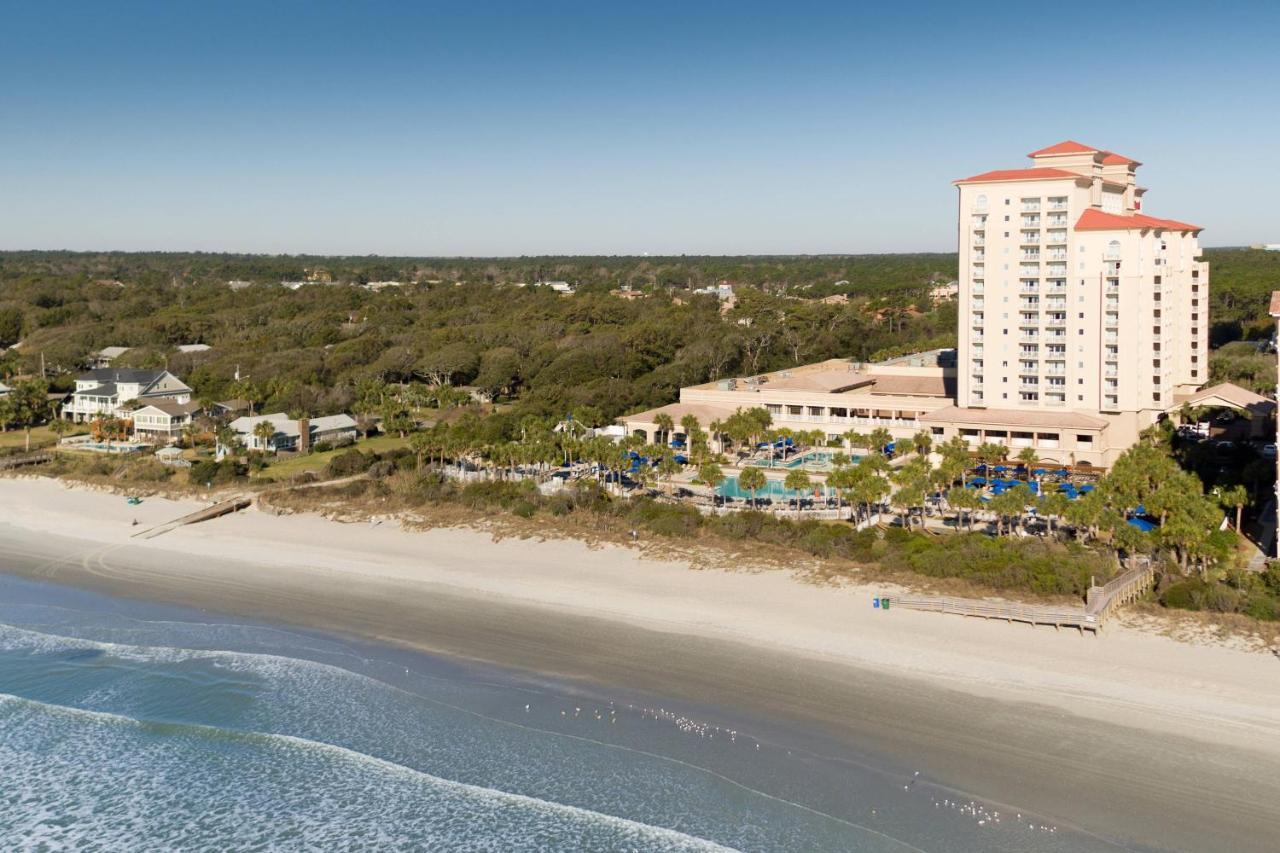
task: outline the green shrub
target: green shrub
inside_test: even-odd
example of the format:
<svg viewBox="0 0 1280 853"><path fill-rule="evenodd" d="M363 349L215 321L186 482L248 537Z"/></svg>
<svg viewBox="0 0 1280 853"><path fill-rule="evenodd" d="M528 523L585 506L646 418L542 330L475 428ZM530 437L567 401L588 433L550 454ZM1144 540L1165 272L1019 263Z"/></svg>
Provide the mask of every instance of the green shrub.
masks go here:
<svg viewBox="0 0 1280 853"><path fill-rule="evenodd" d="M1201 610L1203 582L1197 579L1192 579L1175 583L1166 588L1160 595L1160 603L1164 606L1172 609L1195 610Z"/></svg>
<svg viewBox="0 0 1280 853"><path fill-rule="evenodd" d="M246 476L247 472L245 466L239 464L235 459L229 457L219 462L205 460L194 463L189 471L189 479L193 484L202 485L209 483L215 485L232 483Z"/></svg>
<svg viewBox="0 0 1280 853"><path fill-rule="evenodd" d="M349 450L330 459L326 467L326 473L331 477L341 477L350 476L365 472L377 458L372 454L365 454L358 450Z"/></svg>
<svg viewBox="0 0 1280 853"><path fill-rule="evenodd" d="M1274 621L1280 618L1280 605L1275 599L1265 595L1256 595L1249 598L1244 608L1244 613L1252 618L1264 621Z"/></svg>

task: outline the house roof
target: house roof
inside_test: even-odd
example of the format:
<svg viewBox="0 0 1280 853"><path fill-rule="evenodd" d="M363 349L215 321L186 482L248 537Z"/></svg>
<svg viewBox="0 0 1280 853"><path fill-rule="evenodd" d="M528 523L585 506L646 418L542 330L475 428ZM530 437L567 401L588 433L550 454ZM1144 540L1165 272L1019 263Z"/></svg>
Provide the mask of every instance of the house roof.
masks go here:
<svg viewBox="0 0 1280 853"><path fill-rule="evenodd" d="M963 408L955 406L948 406L920 416L919 420L927 422L969 424L984 426L1029 427L1052 429L1082 429L1099 430L1106 427L1107 420L1071 411L1048 411Z"/></svg>
<svg viewBox="0 0 1280 853"><path fill-rule="evenodd" d="M1097 153L1098 149L1087 146L1072 140L1066 140L1056 144L1030 153L1026 156L1033 158L1043 156L1063 155L1085 153Z"/></svg>
<svg viewBox="0 0 1280 853"><path fill-rule="evenodd" d="M1269 310L1269 314L1274 317L1280 317L1280 291L1273 291L1271 297Z"/></svg>
<svg viewBox="0 0 1280 853"><path fill-rule="evenodd" d="M132 348L125 346L111 346L100 349L95 355L103 358L112 359L119 357Z"/></svg>
<svg viewBox="0 0 1280 853"><path fill-rule="evenodd" d="M1107 212L1091 207L1083 212L1074 227L1076 231L1097 230L1129 230L1156 229L1194 232L1204 230L1201 226L1194 225L1173 220L1161 219L1138 213L1130 214L1119 214Z"/></svg>
<svg viewBox="0 0 1280 853"><path fill-rule="evenodd" d="M1107 152L1102 161L1103 165L1125 165L1138 166L1142 165L1140 162L1113 152Z"/></svg>
<svg viewBox="0 0 1280 853"><path fill-rule="evenodd" d="M616 420L628 422L653 423L658 414L668 414L678 428L682 418L691 414L705 425L714 420L723 420L734 414L737 409L746 407L725 406L697 403L674 403L653 409L621 417Z"/></svg>
<svg viewBox="0 0 1280 853"><path fill-rule="evenodd" d="M837 393L870 384L873 380L865 374L852 371L846 364L843 370L826 370L795 374L790 376L772 375L760 387L766 390L791 390L812 391L824 393Z"/></svg>
<svg viewBox="0 0 1280 853"><path fill-rule="evenodd" d="M298 419L291 418L285 413L274 413L269 415L243 416L232 421L230 425L233 430L243 434L251 434L258 423L268 421L274 424L276 433L291 437L298 437L300 433ZM308 419L310 432L323 432L341 429L354 429L357 425L355 419L345 413Z"/></svg>
<svg viewBox="0 0 1280 853"><path fill-rule="evenodd" d="M891 394L895 395L951 397L955 393L955 379L938 373L940 375L924 376L894 375L876 375L874 385L870 390L873 395Z"/></svg>
<svg viewBox="0 0 1280 853"><path fill-rule="evenodd" d="M210 345L199 343L193 344L179 345L175 348L180 352L185 354L203 352L207 351L211 349Z"/></svg>
<svg viewBox="0 0 1280 853"><path fill-rule="evenodd" d="M1191 406L1197 406L1216 401L1241 409L1253 409L1257 407L1264 409L1272 408L1276 405L1274 401L1232 383L1221 383L1201 390L1179 402Z"/></svg>
<svg viewBox="0 0 1280 853"><path fill-rule="evenodd" d="M1079 179L1084 177L1077 173L1061 169L1049 167L1034 167L1034 168L1000 170L991 171L954 181L955 184L1009 181Z"/></svg>
<svg viewBox="0 0 1280 853"><path fill-rule="evenodd" d="M138 410L149 408L155 409L171 417L179 417L195 413L201 409L199 403L192 401L185 403L180 403L170 399L154 399Z"/></svg>
<svg viewBox="0 0 1280 853"><path fill-rule="evenodd" d="M116 368L109 367L93 369L77 377L77 381L84 381L95 380L101 383L109 382L114 383L120 382L129 383L150 384L164 376L168 372L163 370Z"/></svg>

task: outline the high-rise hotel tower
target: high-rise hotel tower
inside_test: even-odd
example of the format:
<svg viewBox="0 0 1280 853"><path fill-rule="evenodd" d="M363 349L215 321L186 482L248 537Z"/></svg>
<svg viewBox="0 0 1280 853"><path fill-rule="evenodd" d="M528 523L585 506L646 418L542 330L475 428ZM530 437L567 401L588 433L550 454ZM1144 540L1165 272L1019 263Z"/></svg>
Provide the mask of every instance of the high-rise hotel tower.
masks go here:
<svg viewBox="0 0 1280 853"><path fill-rule="evenodd" d="M959 190L959 318L957 368L957 406L962 409L1005 409L1042 412L1077 411L1109 420L1109 444L1125 446L1146 426L1204 383L1208 374L1208 264L1199 259L1198 226L1142 213L1144 189L1136 184L1137 160L1068 140L1031 153L1032 168L990 171L954 182Z"/></svg>

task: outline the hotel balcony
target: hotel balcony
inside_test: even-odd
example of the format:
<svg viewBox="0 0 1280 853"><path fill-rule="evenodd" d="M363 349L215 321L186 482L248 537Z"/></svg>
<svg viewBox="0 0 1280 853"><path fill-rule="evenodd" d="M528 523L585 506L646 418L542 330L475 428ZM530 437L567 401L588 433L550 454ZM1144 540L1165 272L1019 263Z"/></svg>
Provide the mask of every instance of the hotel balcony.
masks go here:
<svg viewBox="0 0 1280 853"><path fill-rule="evenodd" d="M1019 289L1019 292L1025 294L1038 294L1040 289L1038 281L1034 282L1022 282Z"/></svg>
<svg viewBox="0 0 1280 853"><path fill-rule="evenodd" d="M1057 262L1048 264L1047 275L1054 277L1064 277L1068 271L1065 263Z"/></svg>
<svg viewBox="0 0 1280 853"><path fill-rule="evenodd" d="M1067 210L1068 206L1068 202L1065 200L1058 200L1054 201L1050 201L1047 209L1055 211Z"/></svg>
<svg viewBox="0 0 1280 853"><path fill-rule="evenodd" d="M1052 364L1047 364L1045 370L1045 375L1052 376L1065 376L1066 372L1065 367L1055 366Z"/></svg>
<svg viewBox="0 0 1280 853"><path fill-rule="evenodd" d="M1040 260L1041 256L1039 252L1023 252L1020 260L1032 262L1037 262Z"/></svg>
<svg viewBox="0 0 1280 853"><path fill-rule="evenodd" d="M976 247L980 247L985 246L985 238L980 236L974 236L972 243L972 245Z"/></svg>
<svg viewBox="0 0 1280 853"><path fill-rule="evenodd" d="M1025 212L1038 212L1041 208L1041 203L1038 200L1034 201L1024 201L1022 204L1022 210Z"/></svg>
<svg viewBox="0 0 1280 853"><path fill-rule="evenodd" d="M1020 241L1022 245L1037 245L1042 241L1038 231L1023 231L1021 234Z"/></svg>
<svg viewBox="0 0 1280 853"><path fill-rule="evenodd" d="M1047 341L1066 341L1067 336L1065 331L1048 331L1045 337Z"/></svg>
<svg viewBox="0 0 1280 853"><path fill-rule="evenodd" d="M1067 289L1065 282L1059 283L1050 282L1047 286L1047 293L1052 294L1065 294Z"/></svg>
<svg viewBox="0 0 1280 853"><path fill-rule="evenodd" d="M1038 229L1042 223L1038 216L1023 216L1021 222L1021 227L1025 229Z"/></svg>
<svg viewBox="0 0 1280 853"><path fill-rule="evenodd" d="M1064 250L1053 250L1046 253L1046 257L1050 260L1065 260L1067 257L1067 252Z"/></svg>
<svg viewBox="0 0 1280 853"><path fill-rule="evenodd" d="M1056 215L1047 217L1046 222L1049 227L1064 227L1069 224L1066 216Z"/></svg>
<svg viewBox="0 0 1280 853"><path fill-rule="evenodd" d="M1031 266L1023 265L1020 270L1020 275L1026 277L1034 277L1038 278L1040 273L1038 265L1036 266Z"/></svg>
<svg viewBox="0 0 1280 853"><path fill-rule="evenodd" d="M1055 394L1047 394L1044 399L1045 404L1049 406L1065 406L1065 395Z"/></svg>
<svg viewBox="0 0 1280 853"><path fill-rule="evenodd" d="M1047 242L1051 244L1065 244L1067 241L1067 231L1049 231L1047 234Z"/></svg>
<svg viewBox="0 0 1280 853"><path fill-rule="evenodd" d="M1118 294L1120 289L1118 282L1108 281L1105 287L1105 293L1110 294Z"/></svg>
<svg viewBox="0 0 1280 853"><path fill-rule="evenodd" d="M1023 330L1025 331L1019 336L1019 341L1025 343L1038 343L1040 340L1039 334Z"/></svg>

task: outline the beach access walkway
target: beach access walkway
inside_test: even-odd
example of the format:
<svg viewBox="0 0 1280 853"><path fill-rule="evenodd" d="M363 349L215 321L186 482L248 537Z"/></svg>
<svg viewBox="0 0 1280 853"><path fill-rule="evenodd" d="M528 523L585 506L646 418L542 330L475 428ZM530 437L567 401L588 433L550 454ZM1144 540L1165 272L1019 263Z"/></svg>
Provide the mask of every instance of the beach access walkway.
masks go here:
<svg viewBox="0 0 1280 853"><path fill-rule="evenodd" d="M250 506L253 502L251 497L243 495L237 495L162 524L133 534L133 538L142 539L151 539L183 526L197 523L209 520L233 513Z"/></svg>
<svg viewBox="0 0 1280 853"><path fill-rule="evenodd" d="M1154 582L1154 569L1147 557L1136 557L1134 566L1102 586L1092 585L1088 591L1085 606L1040 605L946 596L920 596L916 595L882 596L879 601L885 608L896 607L1036 625L1048 625L1059 629L1063 627L1099 633L1116 608L1135 600L1147 591Z"/></svg>

